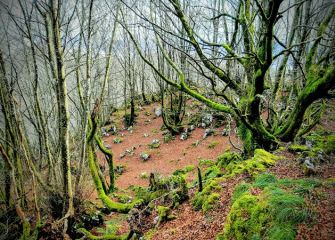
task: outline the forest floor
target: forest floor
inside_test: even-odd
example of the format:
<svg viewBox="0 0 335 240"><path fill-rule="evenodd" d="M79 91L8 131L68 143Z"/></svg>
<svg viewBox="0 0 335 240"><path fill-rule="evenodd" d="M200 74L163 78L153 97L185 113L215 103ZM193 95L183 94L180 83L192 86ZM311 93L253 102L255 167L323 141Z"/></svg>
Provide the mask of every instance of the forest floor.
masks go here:
<svg viewBox="0 0 335 240"><path fill-rule="evenodd" d="M236 136L233 125L230 138L221 134L225 126L217 127L213 135L203 138L204 128L195 128L187 140L181 140L179 136L169 142L165 143L161 128L163 124L161 117L156 117L154 111L160 105L155 103L140 108L137 113L136 123L132 129L123 128L122 117L124 113L120 111L113 114L113 122L119 130L117 135L105 136L103 140L106 146L112 149L114 156L115 166L123 166L124 172L116 177L116 185L119 190L123 190L135 185L148 187L149 183L148 176L152 173L168 176L177 170L192 165L196 167L201 159L209 159L215 161L218 156L228 150L236 151L235 147L241 148L241 144ZM161 223L158 227L147 232L145 239L161 240L166 239L177 240L214 239L224 228L224 224L231 206L230 202L235 186L241 182L250 180L248 175L243 174L229 179L220 185L224 189L220 193L219 204L205 213L194 210L191 200L186 201L173 211L175 219ZM317 215L316 221L310 224L299 224L297 239L335 239L335 189L333 185L321 185L313 190L305 200L307 204ZM296 179L305 178L316 178L324 181L335 178L335 170L334 159L318 165L316 173L312 176L306 176L296 154L285 149L275 154L283 157L267 170L279 179L284 178ZM335 103L332 102L319 126L329 132L335 133ZM119 214L113 213L105 217L105 221L112 221L117 218L118 226L117 233L121 234L130 231L126 219ZM187 174L187 181L191 182L197 178L197 169L195 168ZM151 149L149 145L155 138L161 142L158 148ZM89 190L88 197L94 201L99 201L94 190ZM140 157L141 153L150 153L150 159L144 162ZM99 152L101 166L107 166L103 157ZM190 199L194 196L196 189L189 190ZM116 138L123 139L119 144L114 142Z"/></svg>

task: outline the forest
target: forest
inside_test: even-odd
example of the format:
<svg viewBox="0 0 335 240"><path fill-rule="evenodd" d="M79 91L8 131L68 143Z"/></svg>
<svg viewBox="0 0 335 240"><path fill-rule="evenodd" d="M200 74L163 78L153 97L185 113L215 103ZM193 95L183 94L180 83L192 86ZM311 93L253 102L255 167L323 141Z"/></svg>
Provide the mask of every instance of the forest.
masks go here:
<svg viewBox="0 0 335 240"><path fill-rule="evenodd" d="M162 240L285 240L304 239L335 240L335 2L331 0L62 0L0 0L0 239L45 240L69 239Z"/></svg>

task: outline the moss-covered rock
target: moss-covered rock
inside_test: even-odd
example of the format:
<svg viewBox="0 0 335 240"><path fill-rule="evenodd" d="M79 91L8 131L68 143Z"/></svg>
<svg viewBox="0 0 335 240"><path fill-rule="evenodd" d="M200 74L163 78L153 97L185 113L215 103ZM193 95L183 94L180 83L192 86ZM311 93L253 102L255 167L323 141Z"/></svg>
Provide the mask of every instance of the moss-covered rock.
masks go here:
<svg viewBox="0 0 335 240"><path fill-rule="evenodd" d="M308 151L311 149L305 145L299 145L293 144L289 146L288 149L290 152L295 153L303 152Z"/></svg>
<svg viewBox="0 0 335 240"><path fill-rule="evenodd" d="M226 171L226 175L231 177L239 174L243 174L247 173L251 175L252 176L256 176L258 173L263 172L270 166L274 165L276 161L280 159L280 157L272 154L262 149L256 149L253 157L244 161L235 161L231 162L227 165L225 169Z"/></svg>
<svg viewBox="0 0 335 240"><path fill-rule="evenodd" d="M312 215L304 200L304 195L321 183L312 179L300 179L298 180L284 179L277 180L272 174L263 174L257 176L254 183L250 184L242 183L235 188L232 200L232 206L226 220L224 231L217 236L217 240L236 239L279 239L277 240L295 239L298 225L311 220Z"/></svg>
<svg viewBox="0 0 335 240"><path fill-rule="evenodd" d="M155 199L158 201L168 204L173 207L177 206L188 198L188 190L186 181L184 175L172 175L172 176L165 178L159 176L152 178L150 175L150 187L148 188L137 186L132 187L133 192L134 191L136 199L141 199L146 205L150 202Z"/></svg>
<svg viewBox="0 0 335 240"><path fill-rule="evenodd" d="M192 203L193 207L197 210L201 210L205 212L214 207L219 199L220 196L219 193L222 189L222 188L219 183L219 179L213 179L206 184L202 192L197 192L192 201Z"/></svg>
<svg viewBox="0 0 335 240"><path fill-rule="evenodd" d="M159 218L158 223L162 223L160 222L171 220L175 218L176 216L172 214L170 214L171 210L169 207L163 206L158 206L157 209L158 216Z"/></svg>
<svg viewBox="0 0 335 240"><path fill-rule="evenodd" d="M313 133L308 136L305 137L306 142L312 145L314 149L320 149L327 154L334 153L335 153L335 134L321 135L315 134L317 133Z"/></svg>
<svg viewBox="0 0 335 240"><path fill-rule="evenodd" d="M239 162L243 160L243 159L240 154L239 154L235 152L227 151L221 155L217 158L217 165L221 167L226 167L229 163L234 162Z"/></svg>

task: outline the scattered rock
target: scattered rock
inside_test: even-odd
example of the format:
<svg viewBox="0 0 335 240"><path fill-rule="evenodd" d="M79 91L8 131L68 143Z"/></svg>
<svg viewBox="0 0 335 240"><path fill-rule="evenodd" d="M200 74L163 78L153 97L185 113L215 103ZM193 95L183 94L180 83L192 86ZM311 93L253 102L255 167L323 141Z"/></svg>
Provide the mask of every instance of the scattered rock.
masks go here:
<svg viewBox="0 0 335 240"><path fill-rule="evenodd" d="M149 160L151 156L150 155L149 153L144 152L140 154L140 158L144 161L145 161Z"/></svg>
<svg viewBox="0 0 335 240"><path fill-rule="evenodd" d="M188 136L188 132L182 132L180 136L180 140L187 140Z"/></svg>
<svg viewBox="0 0 335 240"><path fill-rule="evenodd" d="M160 218L161 217L157 216L153 219L153 224L156 225L158 224Z"/></svg>
<svg viewBox="0 0 335 240"><path fill-rule="evenodd" d="M206 113L202 118L201 126L204 128L210 125L213 121L213 115L208 113Z"/></svg>
<svg viewBox="0 0 335 240"><path fill-rule="evenodd" d="M111 149L111 146L109 144L105 144L105 146L107 149Z"/></svg>
<svg viewBox="0 0 335 240"><path fill-rule="evenodd" d="M312 175L316 174L316 170L315 166L311 161L310 159L305 159L304 163L303 164L303 170L305 175Z"/></svg>
<svg viewBox="0 0 335 240"><path fill-rule="evenodd" d="M125 151L124 153L121 153L119 157L121 159L125 157L126 155Z"/></svg>
<svg viewBox="0 0 335 240"><path fill-rule="evenodd" d="M160 117L162 114L162 108L160 107L158 107L154 109L154 112L156 117Z"/></svg>
<svg viewBox="0 0 335 240"><path fill-rule="evenodd" d="M203 139L208 138L206 137L210 136L214 134L214 130L209 128L208 127L205 131L204 136L203 134Z"/></svg>
<svg viewBox="0 0 335 240"><path fill-rule="evenodd" d="M102 132L103 137L107 137L111 135L107 132Z"/></svg>
<svg viewBox="0 0 335 240"><path fill-rule="evenodd" d="M149 137L149 134L145 133L144 132L143 137L147 138L145 137Z"/></svg>
<svg viewBox="0 0 335 240"><path fill-rule="evenodd" d="M150 119L146 119L144 122L145 125L149 125L151 122L151 120Z"/></svg>
<svg viewBox="0 0 335 240"><path fill-rule="evenodd" d="M224 128L222 132L222 136L229 136L230 134L230 130L226 128Z"/></svg>
<svg viewBox="0 0 335 240"><path fill-rule="evenodd" d="M150 148L159 148L160 147L160 143L159 139L153 139L151 143L149 145Z"/></svg>
<svg viewBox="0 0 335 240"><path fill-rule="evenodd" d="M115 125L112 125L110 129L107 131L113 135L117 134L117 129Z"/></svg>
<svg viewBox="0 0 335 240"><path fill-rule="evenodd" d="M190 132L194 130L195 130L195 126L194 125L190 125L187 129L189 130L187 131L191 131Z"/></svg>
<svg viewBox="0 0 335 240"><path fill-rule="evenodd" d="M115 173L119 174L120 175L124 173L125 169L126 168L122 165L119 165L114 168Z"/></svg>

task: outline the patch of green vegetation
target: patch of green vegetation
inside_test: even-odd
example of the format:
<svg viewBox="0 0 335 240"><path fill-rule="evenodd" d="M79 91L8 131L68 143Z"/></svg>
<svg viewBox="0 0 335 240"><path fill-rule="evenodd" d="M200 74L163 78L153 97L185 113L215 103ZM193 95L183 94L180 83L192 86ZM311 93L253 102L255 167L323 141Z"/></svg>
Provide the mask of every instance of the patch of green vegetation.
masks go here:
<svg viewBox="0 0 335 240"><path fill-rule="evenodd" d="M155 199L161 199L164 203L168 203L172 208L177 206L188 198L188 189L186 181L184 175L180 174L178 175L173 175L169 177L163 178L159 176L153 178L152 180L150 176L150 185L148 188L137 186L133 186L132 189L135 195L136 199L142 200L143 202L147 204Z"/></svg>
<svg viewBox="0 0 335 240"><path fill-rule="evenodd" d="M158 139L154 139L149 145L148 143L149 148L154 149L159 148L160 147L160 143Z"/></svg>
<svg viewBox="0 0 335 240"><path fill-rule="evenodd" d="M268 152L262 149L256 149L253 157L250 159L243 161L233 161L228 164L225 169L226 170L226 174L229 178L230 177L240 174L248 173L252 176L256 176L258 173L263 172L267 169L267 167L274 165L276 161L280 159L281 158Z"/></svg>
<svg viewBox="0 0 335 240"><path fill-rule="evenodd" d="M239 136L243 142L244 150L245 153L252 153L255 148L255 144L253 136L251 131L241 122L239 122L237 130L238 137ZM243 99L243 97L241 100L242 103Z"/></svg>
<svg viewBox="0 0 335 240"><path fill-rule="evenodd" d="M212 179L215 178L223 176L223 172L222 172L221 168L216 165L214 165L209 167L208 167L204 173L204 180Z"/></svg>
<svg viewBox="0 0 335 240"><path fill-rule="evenodd" d="M293 144L291 145L290 145L288 149L289 151L294 153L308 151L311 149L309 148L305 145L299 145Z"/></svg>
<svg viewBox="0 0 335 240"><path fill-rule="evenodd" d="M173 172L173 176L174 175L186 174L194 170L195 168L195 166L193 165L189 165L187 166L182 169L178 169Z"/></svg>
<svg viewBox="0 0 335 240"><path fill-rule="evenodd" d="M335 177L331 177L331 178L326 179L324 182L325 185L329 185L335 187Z"/></svg>
<svg viewBox="0 0 335 240"><path fill-rule="evenodd" d="M101 234L102 239L114 239L112 238L107 238L110 236L115 236L116 238L116 234L118 230L126 220L127 219L127 215L125 214L121 214L114 216L113 219L104 222L105 228L97 228L96 231L97 233ZM121 238L123 236L120 236L120 240Z"/></svg>
<svg viewBox="0 0 335 240"><path fill-rule="evenodd" d="M144 235L144 239L147 240L151 240L156 233L157 231L157 229L153 228L151 229L149 229Z"/></svg>
<svg viewBox="0 0 335 240"><path fill-rule="evenodd" d="M306 139L307 140L312 142L314 150L315 148L320 150L321 149L324 153L328 154L333 153L335 152L335 134L323 135L319 135L315 132L305 137Z"/></svg>
<svg viewBox="0 0 335 240"><path fill-rule="evenodd" d="M159 132L159 130L157 129L153 129L150 131L154 134L160 133Z"/></svg>
<svg viewBox="0 0 335 240"><path fill-rule="evenodd" d="M118 144L123 142L123 139L119 137L117 137L113 139L113 143Z"/></svg>
<svg viewBox="0 0 335 240"><path fill-rule="evenodd" d="M174 219L176 216L172 214L170 214L170 210L172 210L168 207L162 206L158 206L157 208L158 218L159 216L158 224L162 222Z"/></svg>
<svg viewBox="0 0 335 240"><path fill-rule="evenodd" d="M297 226L302 223L311 222L313 215L306 205L304 199L304 195L316 187L320 185L319 181L311 179L300 179L296 180L288 179L276 179L272 174L261 174L256 177L254 183L250 184L242 183L235 188L232 199L232 206L225 223L225 230L217 236L217 240L236 239L280 239L295 239L297 231ZM258 189L256 195L254 189Z"/></svg>
<svg viewBox="0 0 335 240"><path fill-rule="evenodd" d="M128 203L132 202L132 197L126 194L120 193L119 194L115 194L115 196L118 200L119 202L124 203Z"/></svg>
<svg viewBox="0 0 335 240"><path fill-rule="evenodd" d="M216 164L215 163L213 160L207 159L200 159L199 164L199 166L204 167L210 167Z"/></svg>
<svg viewBox="0 0 335 240"><path fill-rule="evenodd" d="M224 152L223 154L218 156L217 161L217 165L221 167L226 167L229 163L234 162L239 162L243 160L242 156L239 154L235 152L232 152L228 150L229 151Z"/></svg>
<svg viewBox="0 0 335 240"><path fill-rule="evenodd" d="M148 179L149 177L148 173L147 172L144 172L140 173L140 178L143 179Z"/></svg>
<svg viewBox="0 0 335 240"><path fill-rule="evenodd" d="M213 149L220 143L217 141L212 141L208 146L209 149Z"/></svg>
<svg viewBox="0 0 335 240"><path fill-rule="evenodd" d="M168 143L172 141L173 139L174 141L174 136L170 133L166 133L168 134L165 134L163 139L164 143Z"/></svg>
<svg viewBox="0 0 335 240"><path fill-rule="evenodd" d="M214 207L218 201L220 196L219 193L222 189L222 188L219 183L219 179L213 179L208 182L205 186L203 190L203 191L196 193L193 199L192 198L192 203L193 207L197 210L201 210L204 212L206 212Z"/></svg>

